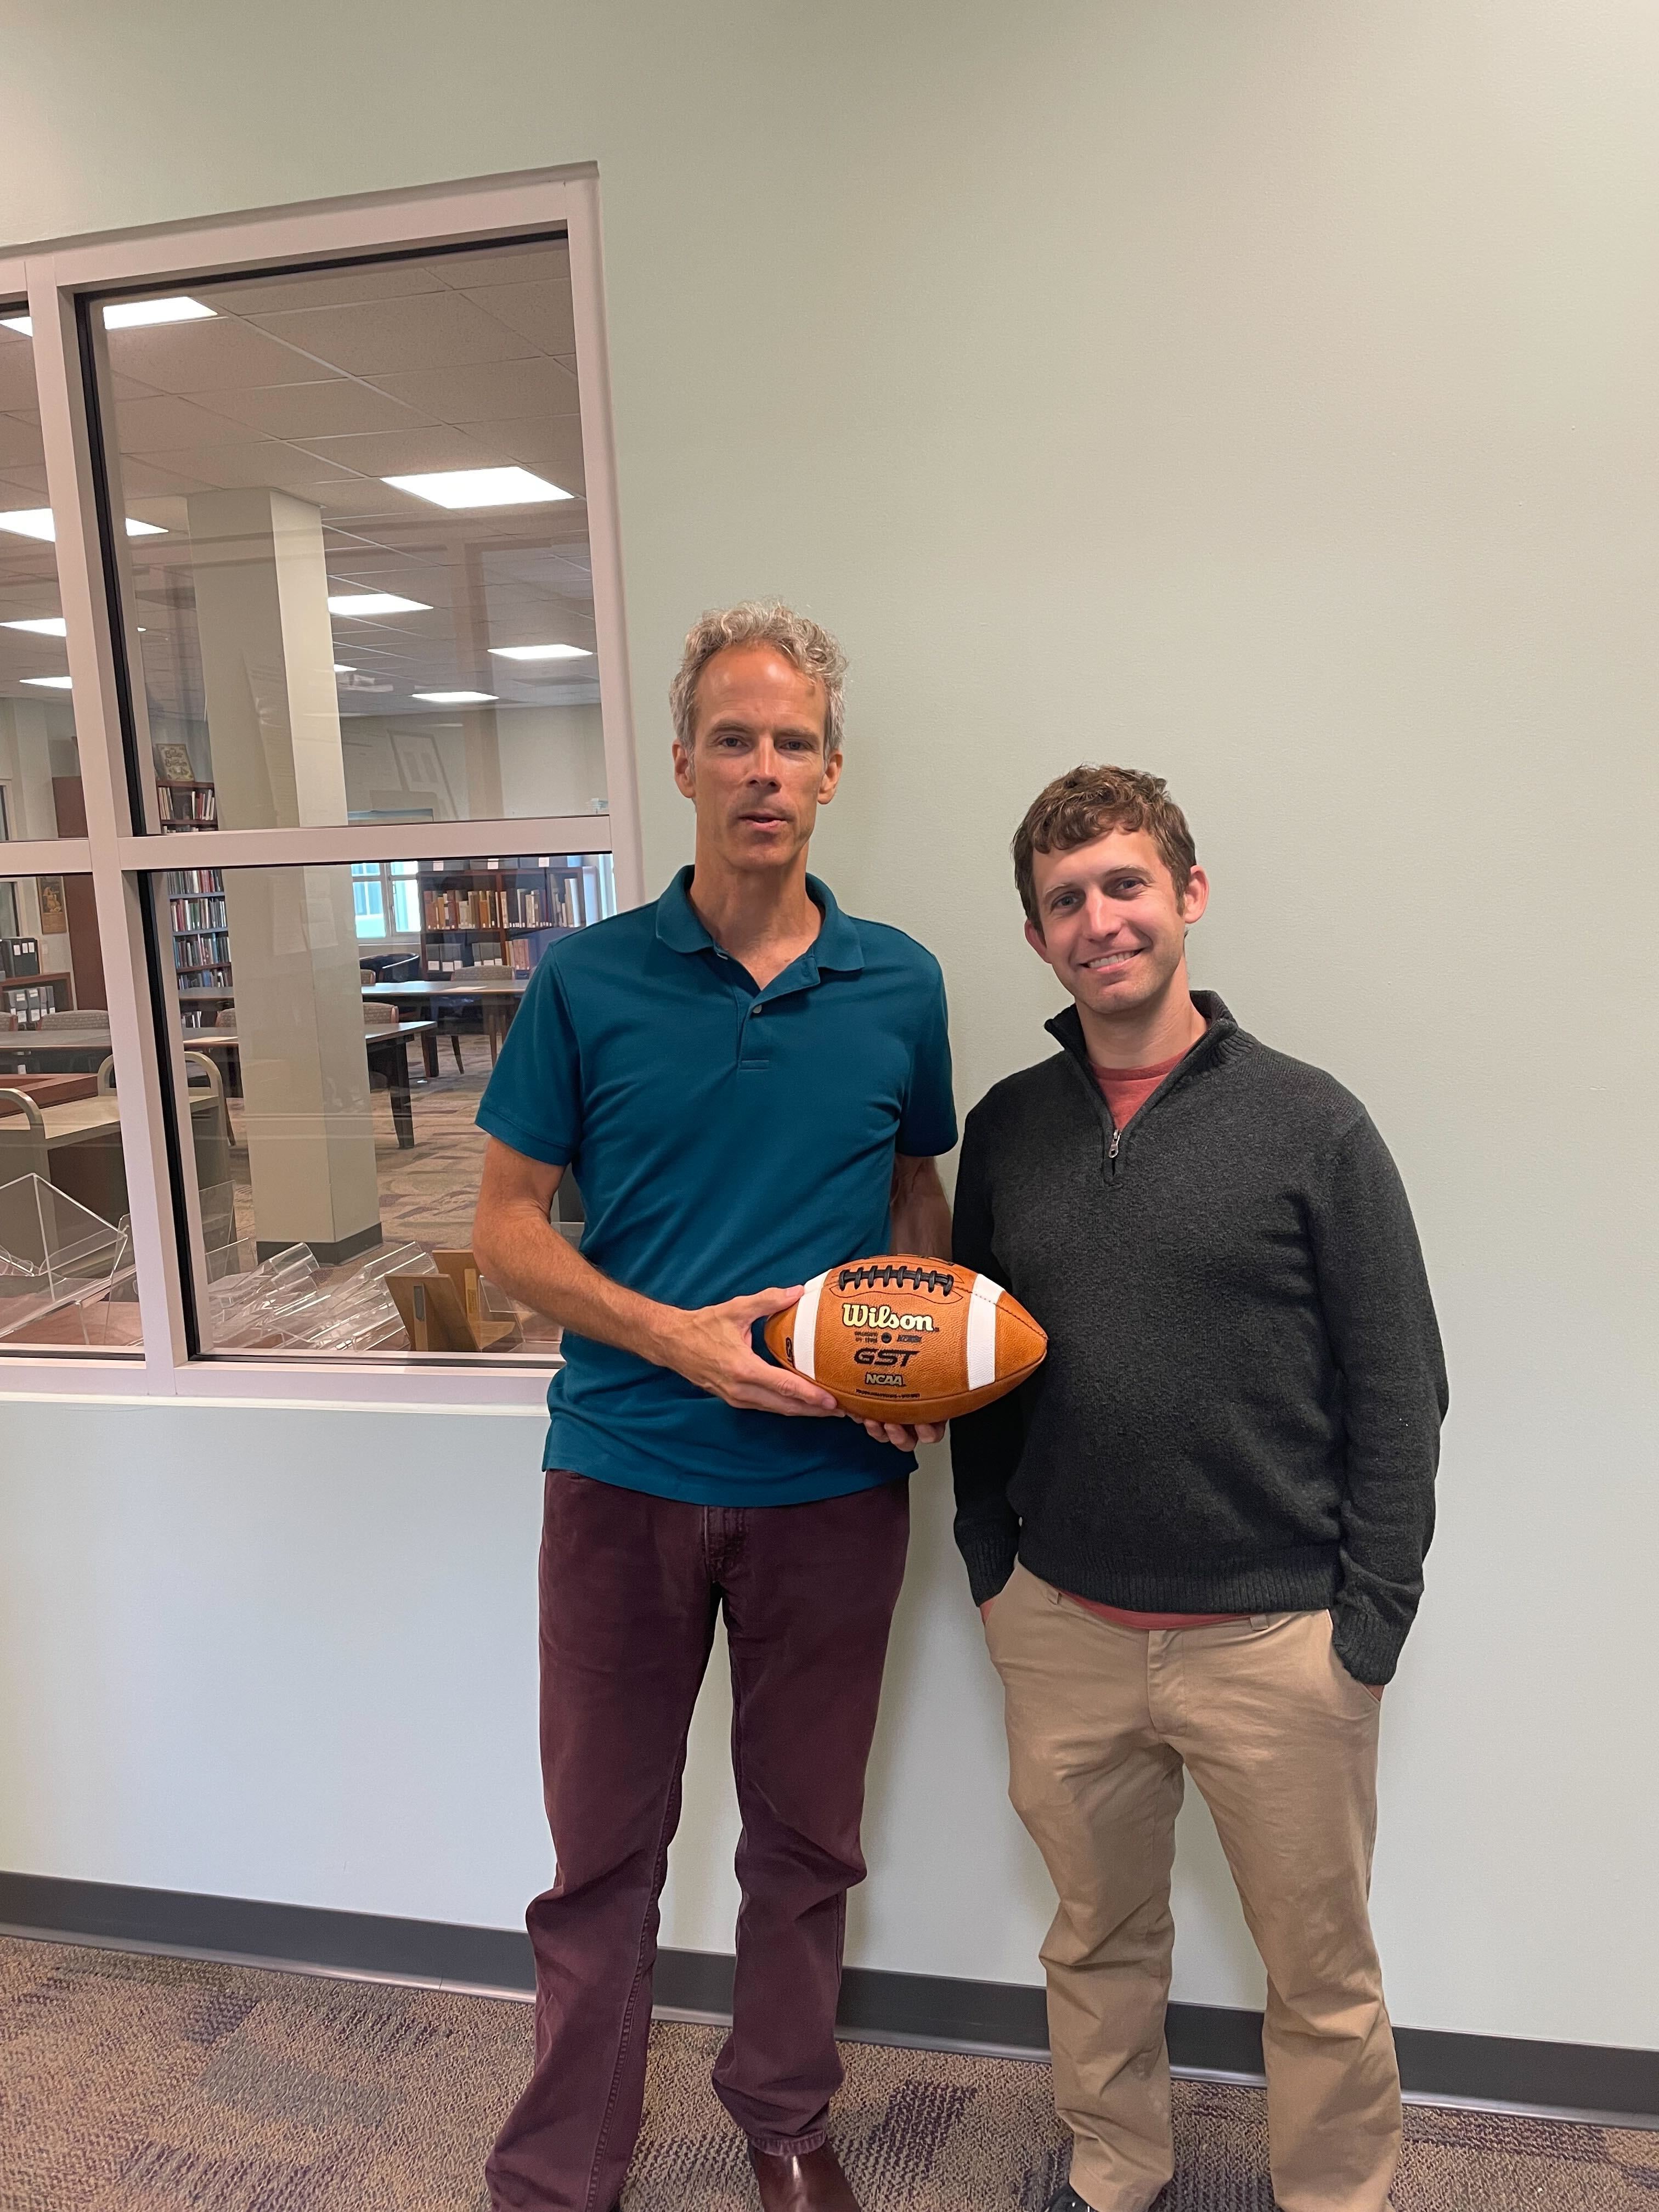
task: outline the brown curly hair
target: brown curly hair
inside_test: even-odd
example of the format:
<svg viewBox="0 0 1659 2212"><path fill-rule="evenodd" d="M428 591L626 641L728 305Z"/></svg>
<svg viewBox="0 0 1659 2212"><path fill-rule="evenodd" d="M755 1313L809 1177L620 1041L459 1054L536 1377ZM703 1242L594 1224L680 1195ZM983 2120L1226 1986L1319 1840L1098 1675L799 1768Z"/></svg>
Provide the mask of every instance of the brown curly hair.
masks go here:
<svg viewBox="0 0 1659 2212"><path fill-rule="evenodd" d="M1183 812L1170 796L1164 779L1142 771L1116 766L1084 764L1051 781L1032 802L1012 842L1015 880L1028 921L1041 930L1035 894L1034 854L1074 849L1115 830L1149 832L1170 872L1178 895L1183 895L1196 860L1194 842Z"/></svg>

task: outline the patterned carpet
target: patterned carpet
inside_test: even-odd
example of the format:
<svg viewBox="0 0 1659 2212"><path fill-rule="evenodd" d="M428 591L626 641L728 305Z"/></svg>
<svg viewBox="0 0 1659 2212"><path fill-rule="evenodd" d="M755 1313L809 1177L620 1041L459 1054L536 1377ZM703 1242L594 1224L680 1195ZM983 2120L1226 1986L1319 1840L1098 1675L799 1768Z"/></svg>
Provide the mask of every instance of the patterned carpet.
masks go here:
<svg viewBox="0 0 1659 2212"><path fill-rule="evenodd" d="M6 2212L484 2212L481 2165L495 2129L527 2071L530 2008L471 1996L0 1938L0 2207ZM849 2044L835 2138L869 2212L1039 2212L1065 2168L1043 2066ZM1655 2212L1659 2206L1659 2135L1414 2107L1396 2212ZM624 2201L629 2212L751 2212L756 2202L738 2141L707 2084L719 2031L661 2022L654 2029L645 2129ZM1190 2081L1177 2085L1178 2177L1158 2212L1273 2212L1259 2093Z"/></svg>

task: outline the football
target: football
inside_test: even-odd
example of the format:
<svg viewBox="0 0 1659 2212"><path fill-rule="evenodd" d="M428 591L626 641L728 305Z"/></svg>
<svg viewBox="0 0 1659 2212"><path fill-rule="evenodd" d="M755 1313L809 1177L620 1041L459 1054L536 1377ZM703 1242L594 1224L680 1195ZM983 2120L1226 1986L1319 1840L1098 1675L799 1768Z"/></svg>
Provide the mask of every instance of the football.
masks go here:
<svg viewBox="0 0 1659 2212"><path fill-rule="evenodd" d="M775 1358L830 1391L843 1411L856 1419L916 1423L948 1421L989 1403L1017 1387L1040 1364L1048 1350L1045 1333L1017 1301L991 1279L948 1261L893 1254L855 1261L822 1273L806 1285L797 1304L768 1320L763 1336Z"/></svg>

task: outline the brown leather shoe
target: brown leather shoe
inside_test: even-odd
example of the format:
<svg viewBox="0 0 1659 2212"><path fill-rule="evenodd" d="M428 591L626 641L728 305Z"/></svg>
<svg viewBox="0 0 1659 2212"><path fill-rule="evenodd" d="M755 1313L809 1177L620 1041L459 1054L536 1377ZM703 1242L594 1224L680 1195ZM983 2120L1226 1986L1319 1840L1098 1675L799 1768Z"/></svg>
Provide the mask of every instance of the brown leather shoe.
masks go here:
<svg viewBox="0 0 1659 2212"><path fill-rule="evenodd" d="M763 2212L860 2212L833 2149L827 2144L803 2155L783 2155L764 2153L750 2144L750 2155L756 2174Z"/></svg>

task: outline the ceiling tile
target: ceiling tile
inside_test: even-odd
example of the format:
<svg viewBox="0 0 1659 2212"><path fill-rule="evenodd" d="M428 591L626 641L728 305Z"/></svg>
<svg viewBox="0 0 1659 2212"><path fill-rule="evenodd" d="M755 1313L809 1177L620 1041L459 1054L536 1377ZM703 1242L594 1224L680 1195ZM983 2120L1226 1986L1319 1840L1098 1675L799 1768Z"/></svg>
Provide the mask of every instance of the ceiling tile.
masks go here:
<svg viewBox="0 0 1659 2212"><path fill-rule="evenodd" d="M46 472L43 465L33 465L21 461L5 465L3 479L0 481L0 507L8 507L38 506L45 502L46 493Z"/></svg>
<svg viewBox="0 0 1659 2212"><path fill-rule="evenodd" d="M0 331L0 410L8 410L35 407L37 398L31 342L16 335Z"/></svg>
<svg viewBox="0 0 1659 2212"><path fill-rule="evenodd" d="M218 392L201 398L197 404L268 436L298 439L344 435L412 427L428 419L422 414L372 386L342 377L314 381Z"/></svg>
<svg viewBox="0 0 1659 2212"><path fill-rule="evenodd" d="M369 435L306 439L306 448L335 465L346 466L378 479L387 476L496 465L516 459L491 433L493 426L479 425L471 434L443 423ZM391 512L400 512L411 495L399 491L394 497Z"/></svg>
<svg viewBox="0 0 1659 2212"><path fill-rule="evenodd" d="M457 431L495 443L509 459L550 479L569 493L581 494L585 489L580 416L568 415L458 422Z"/></svg>
<svg viewBox="0 0 1659 2212"><path fill-rule="evenodd" d="M245 444L195 447L176 459L195 480L210 488L265 487L299 493L301 487L343 476L345 472L279 441L265 441ZM152 467L165 470L171 457L164 454L140 456Z"/></svg>
<svg viewBox="0 0 1659 2212"><path fill-rule="evenodd" d="M116 404L116 438L122 453L173 452L179 448L226 443L227 428L222 418L179 397L164 394Z"/></svg>
<svg viewBox="0 0 1659 2212"><path fill-rule="evenodd" d="M573 415L578 410L576 379L553 359L542 358L478 365L463 369L438 369L374 376L375 386L442 420L455 422Z"/></svg>
<svg viewBox="0 0 1659 2212"><path fill-rule="evenodd" d="M317 364L260 331L228 316L212 320L114 331L106 333L112 370L137 378L158 391L183 394L197 394L246 387L317 380L319 372Z"/></svg>
<svg viewBox="0 0 1659 2212"><path fill-rule="evenodd" d="M182 465L186 457L180 457L180 466L173 467L170 455L155 463L127 455L120 460L120 479L125 506L138 520L155 521L170 528L164 515L154 511L154 502L202 488L204 481Z"/></svg>
<svg viewBox="0 0 1659 2212"><path fill-rule="evenodd" d="M428 263L397 261L344 268L335 273L313 271L289 276L274 276L198 289L193 295L219 311L255 316L435 292L447 289Z"/></svg>
<svg viewBox="0 0 1659 2212"><path fill-rule="evenodd" d="M453 292L439 292L410 298L258 317L258 326L349 374L380 378L397 372L450 369L525 358L533 354L530 342Z"/></svg>
<svg viewBox="0 0 1659 2212"><path fill-rule="evenodd" d="M500 285L468 292L464 295L497 320L532 343L539 352L550 355L574 354L574 338L571 295L568 282Z"/></svg>
<svg viewBox="0 0 1659 2212"><path fill-rule="evenodd" d="M24 417L0 414L0 468L14 464L37 465L42 461L41 434L37 425Z"/></svg>
<svg viewBox="0 0 1659 2212"><path fill-rule="evenodd" d="M447 284L463 290L480 287L540 281L568 281L569 260L568 245L562 240L465 253L435 256L423 265Z"/></svg>

